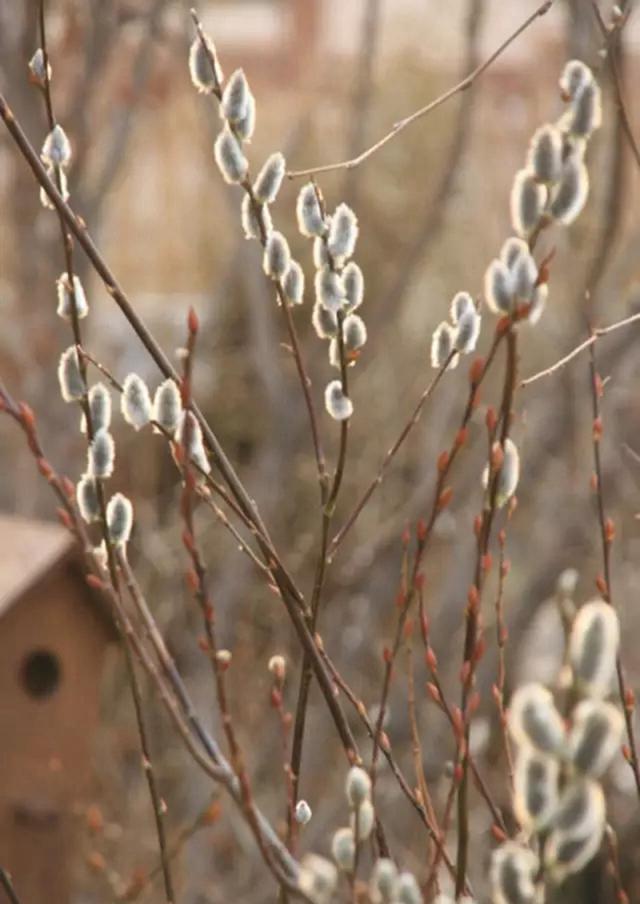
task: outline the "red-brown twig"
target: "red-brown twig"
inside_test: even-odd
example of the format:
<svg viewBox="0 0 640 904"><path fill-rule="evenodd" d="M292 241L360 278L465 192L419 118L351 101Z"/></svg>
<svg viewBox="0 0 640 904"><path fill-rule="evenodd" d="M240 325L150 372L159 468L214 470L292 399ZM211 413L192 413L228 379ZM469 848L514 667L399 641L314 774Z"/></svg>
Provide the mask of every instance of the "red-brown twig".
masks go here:
<svg viewBox="0 0 640 904"><path fill-rule="evenodd" d="M611 550L615 535L615 526L613 520L606 515L604 498L603 475L601 456L601 442L603 434L603 424L600 404L603 393L603 382L597 370L594 346L590 345L590 381L593 419L592 436L594 460L594 480L597 505L597 512L602 548L603 574L598 577L597 584L603 598L609 605L614 606L612 583ZM618 688L626 726L628 744L624 751L625 757L632 771L637 793L640 799L640 773L633 720L635 707L635 695L627 685L621 660L618 654L616 664Z"/></svg>
<svg viewBox="0 0 640 904"><path fill-rule="evenodd" d="M507 725L507 720L504 699L506 674L505 649L508 638L508 633L504 618L504 591L506 579L510 568L510 563L505 557L506 532L503 528L499 533L498 538L500 551L499 560L499 580L495 606L496 622L496 638L498 657L498 661L496 681L493 687L493 695L498 711L506 758L510 785L513 790L514 772L514 765Z"/></svg>
<svg viewBox="0 0 640 904"><path fill-rule="evenodd" d="M472 88L476 81L536 19L546 14L553 4L554 0L546 0L483 62L462 80L435 99L408 116L397 122L393 126L384 136L357 156L349 160L298 170L291 170L287 174L290 179L343 169L352 169L362 164L408 126L432 112L459 93Z"/></svg>

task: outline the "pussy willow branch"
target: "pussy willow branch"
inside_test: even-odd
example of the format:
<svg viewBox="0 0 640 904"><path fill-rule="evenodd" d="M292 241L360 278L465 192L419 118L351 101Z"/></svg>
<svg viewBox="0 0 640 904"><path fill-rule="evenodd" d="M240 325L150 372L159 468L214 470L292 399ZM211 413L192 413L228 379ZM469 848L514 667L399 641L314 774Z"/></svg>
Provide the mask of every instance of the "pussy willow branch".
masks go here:
<svg viewBox="0 0 640 904"><path fill-rule="evenodd" d="M478 79L536 19L546 14L553 4L555 0L546 0L482 63L463 79L438 97L408 116L393 125L390 131L374 144L352 159L336 163L321 165L305 169L287 171L290 179L343 169L352 169L362 164L408 126L437 109L457 94L471 88Z"/></svg>
<svg viewBox="0 0 640 904"><path fill-rule="evenodd" d="M462 774L457 797L458 837L456 867L457 871L455 892L457 899L463 893L466 874L469 839L468 786L470 720L467 716L467 706L472 685L478 640L477 636L482 593L487 572L487 563L493 522L497 511L497 496L499 473L498 469L490 476L488 490L488 504L483 510L477 543L477 554L473 584L474 594L467 605L463 660L463 668L468 669L463 681L460 707L465 724L465 748L462 755ZM499 420L499 442L503 450L510 431L514 395L517 383L517 334L515 325L509 320L506 332L507 349L504 381ZM490 436L490 450L495 436Z"/></svg>
<svg viewBox="0 0 640 904"><path fill-rule="evenodd" d="M11 875L4 868L0 867L0 885L4 890L10 904L21 904L20 900L15 890L11 879Z"/></svg>
<svg viewBox="0 0 640 904"><path fill-rule="evenodd" d="M597 369L595 350L592 344L590 348L590 381L593 422L592 437L596 486L597 512L602 548L604 586L600 588L605 601L614 608L611 561L611 549L614 537L614 524L606 515L604 497L603 474L601 454L602 422L600 399L603 392L603 384ZM619 653L616 660L617 683L626 727L629 749L626 758L632 771L637 793L640 799L640 773L633 720L635 707L634 694L628 689Z"/></svg>
<svg viewBox="0 0 640 904"><path fill-rule="evenodd" d="M142 757L142 765L152 806L163 874L165 895L168 904L173 904L176 900L170 866L166 849L165 817L166 807L159 791L150 751L150 746L143 708L141 691L129 645L123 636L123 645L129 681L131 689ZM73 239L63 216L58 212L59 221L66 265L66 275L71 303L71 322L74 341L79 360L79 368L84 390L80 404L85 418L88 446L93 442L94 432L88 394L86 366L78 351L82 344L76 296L73 255ZM43 92L47 114L49 131L53 130L56 124L50 81L45 16L45 0L40 0L38 13L40 38L43 60L44 75ZM98 477L95 481L101 528L107 554L112 585L116 594L120 593L114 550L109 533L107 520L104 483ZM62 193L62 177L60 167L54 167L58 191Z"/></svg>
<svg viewBox="0 0 640 904"><path fill-rule="evenodd" d="M640 311L621 320L607 326L593 329L589 337L574 348L573 350L550 366L536 373L520 382L519 387L524 388L540 379L551 375L558 371L569 363L583 352L591 348L602 337L618 330L639 322L640 322Z"/></svg>
<svg viewBox="0 0 640 904"><path fill-rule="evenodd" d="M348 758L358 757L357 747L339 702L334 697L332 684L325 670L301 610L303 598L280 560L270 553L271 541L256 507L223 450L217 437L195 403L193 409L213 458L243 512L256 525L256 537L263 553L273 567L274 579L300 642L309 655L320 687ZM21 153L56 208L62 215L110 294L162 373L178 383L179 377L167 358L133 307L89 235L86 225L62 198L53 182L49 178L36 153L7 103L5 98L0 92L0 116Z"/></svg>

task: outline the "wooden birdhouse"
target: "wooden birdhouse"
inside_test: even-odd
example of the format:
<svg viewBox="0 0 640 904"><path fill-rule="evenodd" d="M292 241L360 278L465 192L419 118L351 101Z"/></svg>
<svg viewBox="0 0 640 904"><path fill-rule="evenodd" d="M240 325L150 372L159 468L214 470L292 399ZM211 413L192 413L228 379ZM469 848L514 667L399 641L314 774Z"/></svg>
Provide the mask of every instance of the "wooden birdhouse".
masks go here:
<svg viewBox="0 0 640 904"><path fill-rule="evenodd" d="M92 743L99 718L100 684L107 647L116 635L100 600L87 587L72 536L60 526L0 515L0 822L0 865L11 872L19 899L30 904L64 904L69 900L71 867L75 850L73 809L86 796L91 780Z"/></svg>

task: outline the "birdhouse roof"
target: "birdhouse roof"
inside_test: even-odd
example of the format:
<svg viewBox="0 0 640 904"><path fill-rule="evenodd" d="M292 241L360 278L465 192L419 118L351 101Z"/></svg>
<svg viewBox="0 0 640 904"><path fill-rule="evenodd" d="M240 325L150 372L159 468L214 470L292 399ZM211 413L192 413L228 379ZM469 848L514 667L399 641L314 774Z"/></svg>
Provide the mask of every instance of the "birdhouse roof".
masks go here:
<svg viewBox="0 0 640 904"><path fill-rule="evenodd" d="M0 514L0 619L35 586L56 568L79 559L77 544L69 532L57 523L29 519L12 515ZM95 600L101 615L106 616L113 631L113 624L108 616L103 601L84 584L88 598ZM82 580L82 572L78 568L78 579Z"/></svg>

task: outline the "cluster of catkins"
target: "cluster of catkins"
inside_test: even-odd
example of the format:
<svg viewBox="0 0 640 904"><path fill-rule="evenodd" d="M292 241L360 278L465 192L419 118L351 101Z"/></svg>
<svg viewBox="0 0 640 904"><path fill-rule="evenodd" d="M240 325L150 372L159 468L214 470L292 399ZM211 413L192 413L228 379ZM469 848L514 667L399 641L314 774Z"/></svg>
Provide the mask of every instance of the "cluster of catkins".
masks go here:
<svg viewBox="0 0 640 904"><path fill-rule="evenodd" d="M270 207L277 197L286 171L285 157L278 152L269 156L255 180L251 180L244 145L251 139L255 126L255 101L243 71L237 69L225 83L213 43L209 37L197 35L192 45L189 58L191 79L199 92L216 95L220 101L220 112L224 125L214 144L214 157L226 183L241 185L245 191L241 206L241 219L246 238L259 240L263 246L263 267L266 274L275 284L280 304L300 305L303 301L305 285L303 268L292 257L286 237L274 228ZM313 257L316 270L314 283L316 299L312 316L313 326L320 337L329 340L329 358L332 365L340 369L354 363L368 336L362 318L354 313L363 301L364 283L362 270L351 260L358 236L358 225L355 213L345 204L339 204L331 217L325 214L319 192L314 183L309 183L301 189L297 204L298 225L302 235L313 239ZM330 415L337 420L346 420L353 414L353 405L340 378L329 382L325 392L325 404Z"/></svg>
<svg viewBox="0 0 640 904"><path fill-rule="evenodd" d="M548 296L548 285L532 254L536 239L541 230L555 222L566 225L572 223L584 207L588 196L589 180L585 160L585 154L589 138L601 124L601 93L590 69L580 61L574 60L566 64L559 81L561 96L568 107L555 124L545 124L534 133L528 151L526 165L515 176L510 199L512 228L516 234L505 241L497 258L491 261L484 278L484 299L489 310L496 315L534 324L540 319ZM437 369L454 369L461 354L472 352L476 348L481 326L480 316L470 295L460 291L454 296L450 309L450 321L441 322L433 333L431 348L431 365ZM497 466L496 504L501 507L511 498L517 486L520 468L518 449L510 438L495 451ZM486 488L489 483L489 468L482 477Z"/></svg>
<svg viewBox="0 0 640 904"><path fill-rule="evenodd" d="M299 886L306 896L316 904L329 904L335 900L340 874L353 878L358 846L369 838L375 826L375 813L371 798L371 781L367 772L358 766L353 766L347 776L345 790L350 811L350 825L337 830L332 838L331 849L333 861L314 854L307 854L302 860L299 879ZM380 857L373 865L369 883L369 899L375 904L422 904L422 896L418 883L410 872L399 872L392 860Z"/></svg>
<svg viewBox="0 0 640 904"><path fill-rule="evenodd" d="M509 731L518 745L514 771L514 811L521 827L520 838L503 844L493 853L491 874L494 904L541 904L544 900L544 882L558 883L582 869L598 851L606 825L605 800L599 780L620 748L625 721L619 709L607 699L614 685L619 638L619 621L612 607L600 599L582 605L574 620L568 642L568 664L572 672L567 692L571 706L567 723L556 707L551 692L541 685L534 683L523 686L513 694L508 715ZM536 839L536 852L530 846Z"/></svg>

